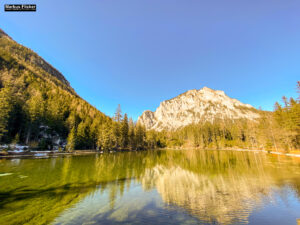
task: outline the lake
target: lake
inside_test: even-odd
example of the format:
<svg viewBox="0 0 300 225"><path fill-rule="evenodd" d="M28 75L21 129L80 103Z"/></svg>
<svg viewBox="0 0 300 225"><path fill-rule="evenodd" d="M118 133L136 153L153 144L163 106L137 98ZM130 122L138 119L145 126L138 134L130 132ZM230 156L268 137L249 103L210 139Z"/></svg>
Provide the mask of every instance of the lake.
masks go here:
<svg viewBox="0 0 300 225"><path fill-rule="evenodd" d="M0 224L146 224L253 224L258 225L273 224L300 224L300 158L282 156L253 152L186 150L157 150L153 151L109 153L79 156L66 156L43 159L0 159Z"/></svg>

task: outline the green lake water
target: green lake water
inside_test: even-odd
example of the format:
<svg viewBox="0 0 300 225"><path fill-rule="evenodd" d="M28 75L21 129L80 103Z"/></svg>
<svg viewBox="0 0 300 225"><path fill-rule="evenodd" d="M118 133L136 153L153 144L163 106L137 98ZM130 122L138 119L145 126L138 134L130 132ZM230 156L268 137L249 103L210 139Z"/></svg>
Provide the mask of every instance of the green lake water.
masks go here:
<svg viewBox="0 0 300 225"><path fill-rule="evenodd" d="M300 223L300 158L272 155L263 153L223 151L185 150L158 150L154 151L113 153L79 156L67 156L42 159L0 159L0 225L23 224L141 224L252 224L258 225L273 224L284 225Z"/></svg>

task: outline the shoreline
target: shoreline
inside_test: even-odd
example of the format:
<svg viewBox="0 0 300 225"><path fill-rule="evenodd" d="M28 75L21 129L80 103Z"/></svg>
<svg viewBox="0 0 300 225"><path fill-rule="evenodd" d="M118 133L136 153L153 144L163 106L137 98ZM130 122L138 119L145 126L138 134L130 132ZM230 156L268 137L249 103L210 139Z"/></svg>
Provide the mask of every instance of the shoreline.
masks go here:
<svg viewBox="0 0 300 225"><path fill-rule="evenodd" d="M9 159L12 158L45 158L58 156L71 155L83 155L99 153L101 152L93 151L86 151L82 150L82 152L76 152L78 151L72 152L66 152L48 151L35 151L23 152L19 152L13 153L15 152L10 152L7 154L0 154L0 159L5 158Z"/></svg>
<svg viewBox="0 0 300 225"><path fill-rule="evenodd" d="M5 154L1 154L1 151L0 154L0 159L5 159L24 158L42 158L57 157L61 156L80 155L101 154L106 153L115 153L128 152L145 151L145 150L124 150L118 151L112 150L104 152L105 151L89 150L76 150L72 152L45 151L40 151L18 152L9 152ZM300 154L271 151L261 150L256 149L252 150L246 149L204 149L207 151L228 151L247 152L264 153L278 155L293 157L299 157L300 159ZM198 149L190 148L184 149L162 148L157 149L160 150L200 150ZM151 149L146 149L146 151L147 151Z"/></svg>
<svg viewBox="0 0 300 225"><path fill-rule="evenodd" d="M123 150L111 150L107 151L87 150L74 150L73 152L69 152L49 151L35 151L19 152L15 152L11 151L4 154L0 152L0 159L5 159L24 158L46 158L63 156L80 155L102 154L109 153L116 153L129 152L146 151L144 150L131 150L125 149Z"/></svg>

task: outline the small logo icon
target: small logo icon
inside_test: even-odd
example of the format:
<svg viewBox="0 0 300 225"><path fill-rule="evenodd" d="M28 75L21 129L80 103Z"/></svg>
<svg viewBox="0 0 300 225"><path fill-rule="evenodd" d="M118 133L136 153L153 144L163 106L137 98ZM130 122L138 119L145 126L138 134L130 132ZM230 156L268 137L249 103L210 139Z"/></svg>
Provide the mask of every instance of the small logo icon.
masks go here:
<svg viewBox="0 0 300 225"><path fill-rule="evenodd" d="M36 4L5 4L4 7L4 11L7 12L35 12L36 10Z"/></svg>

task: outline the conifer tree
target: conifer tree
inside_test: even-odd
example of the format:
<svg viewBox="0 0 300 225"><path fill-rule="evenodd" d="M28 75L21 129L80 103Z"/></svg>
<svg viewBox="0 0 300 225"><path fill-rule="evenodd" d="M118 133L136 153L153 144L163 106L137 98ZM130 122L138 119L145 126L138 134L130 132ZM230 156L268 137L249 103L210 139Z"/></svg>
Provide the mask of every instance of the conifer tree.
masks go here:
<svg viewBox="0 0 300 225"><path fill-rule="evenodd" d="M137 123L136 128L136 133L135 131L136 137L137 150L138 149L144 149L145 133L145 128L139 123Z"/></svg>
<svg viewBox="0 0 300 225"><path fill-rule="evenodd" d="M82 120L78 126L77 131L76 143L77 141L76 146L76 148L80 149L84 149L89 148L88 143L88 129L87 124L83 121Z"/></svg>
<svg viewBox="0 0 300 225"><path fill-rule="evenodd" d="M114 141L111 124L107 123L109 124L103 124L100 131L98 136L97 145L99 146L101 150L107 151L113 148L114 146Z"/></svg>
<svg viewBox="0 0 300 225"><path fill-rule="evenodd" d="M11 90L8 86L7 88L4 88L0 89L0 140L1 142L1 138L8 130L8 126L7 128L9 118L13 108L12 105L12 99Z"/></svg>
<svg viewBox="0 0 300 225"><path fill-rule="evenodd" d="M121 140L120 127L120 123L116 122L113 122L112 127L112 141L114 144L113 148L114 147L116 149L118 149L121 144Z"/></svg>
<svg viewBox="0 0 300 225"><path fill-rule="evenodd" d="M127 114L125 113L123 120L122 120L120 128L121 132L121 147L123 148L127 148L128 146L128 137L129 127Z"/></svg>
<svg viewBox="0 0 300 225"><path fill-rule="evenodd" d="M136 149L136 145L135 132L135 128L134 123L131 117L129 120L129 135L128 133L129 138L128 136L129 142L129 147L132 149Z"/></svg>
<svg viewBox="0 0 300 225"><path fill-rule="evenodd" d="M74 126L69 133L67 140L67 144L66 148L69 152L70 151L74 150L77 144L76 142L77 138L77 132L75 126Z"/></svg>
<svg viewBox="0 0 300 225"><path fill-rule="evenodd" d="M115 113L114 118L115 121L117 122L121 122L122 118L122 112L120 104L119 103Z"/></svg>

